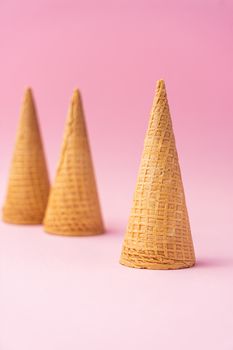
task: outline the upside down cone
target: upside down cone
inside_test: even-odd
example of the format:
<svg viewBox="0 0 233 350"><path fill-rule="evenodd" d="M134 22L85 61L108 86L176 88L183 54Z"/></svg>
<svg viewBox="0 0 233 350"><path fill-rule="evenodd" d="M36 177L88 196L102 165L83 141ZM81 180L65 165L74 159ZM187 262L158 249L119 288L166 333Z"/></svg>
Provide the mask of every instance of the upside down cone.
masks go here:
<svg viewBox="0 0 233 350"><path fill-rule="evenodd" d="M34 103L31 89L27 89L23 101L15 148L11 165L7 193L3 210L3 221L15 224L38 224L42 223L47 203L49 191L49 181L44 152L37 118L36 109Z"/></svg>
<svg viewBox="0 0 233 350"><path fill-rule="evenodd" d="M93 235L103 233L104 229L99 202L91 156L80 93L77 89L73 94L68 114L64 138L56 175L50 194L44 222L44 228L46 232L62 235L82 236L83 235Z"/></svg>
<svg viewBox="0 0 233 350"><path fill-rule="evenodd" d="M130 216L121 254L120 263L130 267L152 269L175 269L189 267L195 265L195 259L188 215L175 141L164 82L161 80L157 82L157 87L148 128L145 140L144 147Z"/></svg>

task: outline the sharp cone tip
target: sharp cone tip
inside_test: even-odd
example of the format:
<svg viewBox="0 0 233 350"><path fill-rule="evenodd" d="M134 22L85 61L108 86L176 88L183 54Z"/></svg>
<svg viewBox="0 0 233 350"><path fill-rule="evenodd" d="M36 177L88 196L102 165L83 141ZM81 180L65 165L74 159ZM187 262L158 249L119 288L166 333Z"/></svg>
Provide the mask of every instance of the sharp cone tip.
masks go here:
<svg viewBox="0 0 233 350"><path fill-rule="evenodd" d="M156 85L156 89L159 90L165 89L165 83L163 79L159 79L161 80L158 80Z"/></svg>
<svg viewBox="0 0 233 350"><path fill-rule="evenodd" d="M24 103L29 103L30 101L30 104L33 99L33 96L32 89L29 87L28 86L25 90L24 94L24 98L23 99Z"/></svg>

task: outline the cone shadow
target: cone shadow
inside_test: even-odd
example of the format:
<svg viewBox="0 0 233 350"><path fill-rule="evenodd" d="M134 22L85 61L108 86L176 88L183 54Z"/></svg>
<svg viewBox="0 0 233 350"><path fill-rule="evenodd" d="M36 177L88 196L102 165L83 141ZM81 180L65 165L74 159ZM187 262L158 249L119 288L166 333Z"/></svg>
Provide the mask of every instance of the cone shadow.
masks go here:
<svg viewBox="0 0 233 350"><path fill-rule="evenodd" d="M213 259L215 258L211 258L209 259L198 259L196 262L195 267L198 268L220 268L229 267L233 267L233 259L223 259L219 258Z"/></svg>

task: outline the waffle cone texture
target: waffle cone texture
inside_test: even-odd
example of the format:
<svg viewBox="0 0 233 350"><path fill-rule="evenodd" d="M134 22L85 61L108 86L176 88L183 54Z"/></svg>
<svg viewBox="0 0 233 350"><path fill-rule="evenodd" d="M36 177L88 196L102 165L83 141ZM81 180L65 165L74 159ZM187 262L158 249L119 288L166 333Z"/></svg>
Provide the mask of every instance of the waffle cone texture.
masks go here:
<svg viewBox="0 0 233 350"><path fill-rule="evenodd" d="M164 81L160 80L157 84L155 97L153 103L149 124L145 139L143 152L130 216L121 254L120 263L129 267L149 269L175 269L191 267L195 264L195 257L184 193L181 175L175 141L169 109Z"/></svg>
<svg viewBox="0 0 233 350"><path fill-rule="evenodd" d="M44 215L46 209L49 192L49 181L46 163L36 110L31 89L27 89L25 93L22 105L14 152L10 170L7 192L3 210L3 221L14 224L42 224Z"/></svg>
<svg viewBox="0 0 233 350"><path fill-rule="evenodd" d="M98 196L94 172L88 138L81 98L79 91L75 89L71 102L68 114L64 138L56 175L50 194L44 222L44 228L46 232L60 235L75 236L96 235L104 232L104 228Z"/></svg>

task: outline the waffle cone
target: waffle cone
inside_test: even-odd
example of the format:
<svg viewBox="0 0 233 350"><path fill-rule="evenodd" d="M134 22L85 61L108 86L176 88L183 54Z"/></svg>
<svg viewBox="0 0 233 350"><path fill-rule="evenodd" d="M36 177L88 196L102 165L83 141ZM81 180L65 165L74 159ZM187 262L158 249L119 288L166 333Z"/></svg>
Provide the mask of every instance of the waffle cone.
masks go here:
<svg viewBox="0 0 233 350"><path fill-rule="evenodd" d="M80 94L77 89L73 95L69 109L63 144L56 174L55 180L50 193L48 204L44 221L44 227L46 232L62 235L80 236L85 235L93 235L103 233L104 229L101 213L92 161L84 115Z"/></svg>
<svg viewBox="0 0 233 350"><path fill-rule="evenodd" d="M175 142L164 81L158 81L150 119L149 125L145 139L144 147L130 216L121 254L120 263L130 267L150 269L176 269L190 267L195 264L195 259L193 246L181 175Z"/></svg>
<svg viewBox="0 0 233 350"><path fill-rule="evenodd" d="M44 152L37 117L36 110L31 90L27 88L21 109L20 120L16 139L16 143L10 170L7 193L3 209L3 221L15 224L38 224L42 223L47 203L49 191L49 181Z"/></svg>

